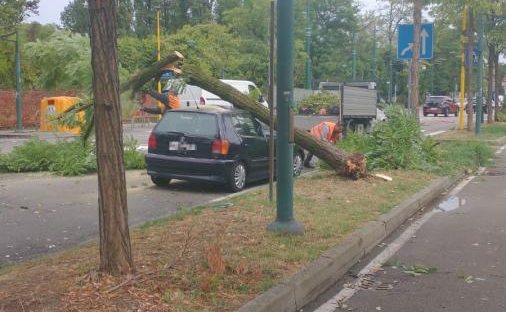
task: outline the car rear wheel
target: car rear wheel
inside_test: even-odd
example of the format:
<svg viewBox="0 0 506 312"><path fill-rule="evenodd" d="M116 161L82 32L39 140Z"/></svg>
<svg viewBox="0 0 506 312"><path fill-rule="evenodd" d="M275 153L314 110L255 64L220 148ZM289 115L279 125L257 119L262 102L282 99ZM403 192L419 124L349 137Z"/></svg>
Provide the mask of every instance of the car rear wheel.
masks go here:
<svg viewBox="0 0 506 312"><path fill-rule="evenodd" d="M303 162L304 158L301 153L299 153L299 152L295 154L293 160L293 175L296 176L300 176L301 172L302 174L303 166Z"/></svg>
<svg viewBox="0 0 506 312"><path fill-rule="evenodd" d="M443 111L444 116L447 117L448 117L449 114L448 109L449 108L445 108Z"/></svg>
<svg viewBox="0 0 506 312"><path fill-rule="evenodd" d="M153 183L157 186L162 187L166 187L170 183L171 179L158 177L154 176L151 176L151 179Z"/></svg>
<svg viewBox="0 0 506 312"><path fill-rule="evenodd" d="M244 187L246 183L246 181L247 173L245 165L241 162L236 162L232 167L229 178L228 185L229 183L229 188L232 192L236 192L241 191Z"/></svg>

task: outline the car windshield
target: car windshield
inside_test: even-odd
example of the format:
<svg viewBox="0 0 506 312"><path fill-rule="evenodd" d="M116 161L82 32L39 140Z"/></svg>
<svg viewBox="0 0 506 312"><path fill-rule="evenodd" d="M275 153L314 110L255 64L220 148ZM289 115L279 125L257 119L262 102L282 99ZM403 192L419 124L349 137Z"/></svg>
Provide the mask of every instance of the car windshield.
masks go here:
<svg viewBox="0 0 506 312"><path fill-rule="evenodd" d="M428 98L427 102L434 103L440 103L444 101L445 97L441 96L432 96Z"/></svg>
<svg viewBox="0 0 506 312"><path fill-rule="evenodd" d="M171 111L172 112L167 112L159 123L156 128L156 132L173 132L182 133L186 135L213 138L218 134L217 125L217 120L216 115L212 114L197 112Z"/></svg>

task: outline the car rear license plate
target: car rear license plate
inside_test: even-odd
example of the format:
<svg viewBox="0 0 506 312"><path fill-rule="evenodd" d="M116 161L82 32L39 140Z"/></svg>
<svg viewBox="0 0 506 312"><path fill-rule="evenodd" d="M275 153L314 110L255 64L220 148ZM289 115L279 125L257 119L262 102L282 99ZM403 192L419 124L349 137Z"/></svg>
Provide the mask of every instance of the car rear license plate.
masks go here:
<svg viewBox="0 0 506 312"><path fill-rule="evenodd" d="M180 143L182 142L176 141L173 141L169 142L169 150L172 151L195 151L196 149L196 144Z"/></svg>

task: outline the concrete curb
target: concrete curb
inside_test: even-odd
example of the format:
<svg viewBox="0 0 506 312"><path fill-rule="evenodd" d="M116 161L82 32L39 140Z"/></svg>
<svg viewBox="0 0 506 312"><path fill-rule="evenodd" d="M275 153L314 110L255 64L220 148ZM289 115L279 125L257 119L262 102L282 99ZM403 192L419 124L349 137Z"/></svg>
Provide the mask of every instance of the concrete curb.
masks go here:
<svg viewBox="0 0 506 312"><path fill-rule="evenodd" d="M237 312L293 312L298 311L304 306L313 300L343 277L345 273L365 255L415 213L438 198L447 190L464 178L466 174L461 174L455 177L444 177L433 181L430 185L407 200L396 206L387 213L381 216L378 221L373 221L349 235L341 244L325 252L315 261L307 265L300 271L294 274L273 288L260 295L240 308Z"/></svg>

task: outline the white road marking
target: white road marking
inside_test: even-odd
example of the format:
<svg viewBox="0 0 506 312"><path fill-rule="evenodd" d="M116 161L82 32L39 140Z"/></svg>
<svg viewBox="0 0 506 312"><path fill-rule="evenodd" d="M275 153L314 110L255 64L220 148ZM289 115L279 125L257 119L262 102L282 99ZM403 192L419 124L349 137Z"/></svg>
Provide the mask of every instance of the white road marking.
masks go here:
<svg viewBox="0 0 506 312"><path fill-rule="evenodd" d="M399 250L405 243L409 241L422 226L435 214L441 212L437 210L433 210L428 212L419 219L415 221L397 238L392 242L377 256L358 273L358 278L352 283L345 285L338 294L316 309L314 312L335 312L340 307L359 290L359 286L363 277L374 273ZM453 189L449 192L449 196L453 196L460 192L467 184L473 180L476 176L470 176L460 183ZM481 173L486 168L480 168Z"/></svg>
<svg viewBox="0 0 506 312"><path fill-rule="evenodd" d="M505 145L501 147L494 153L497 155L501 153L506 149L506 145Z"/></svg>
<svg viewBox="0 0 506 312"><path fill-rule="evenodd" d="M442 130L440 131L436 131L428 134L428 136L433 136L447 132L448 131Z"/></svg>
<svg viewBox="0 0 506 312"><path fill-rule="evenodd" d="M136 149L139 151L147 151L148 149L148 145L146 144L140 144L142 145L138 145Z"/></svg>

